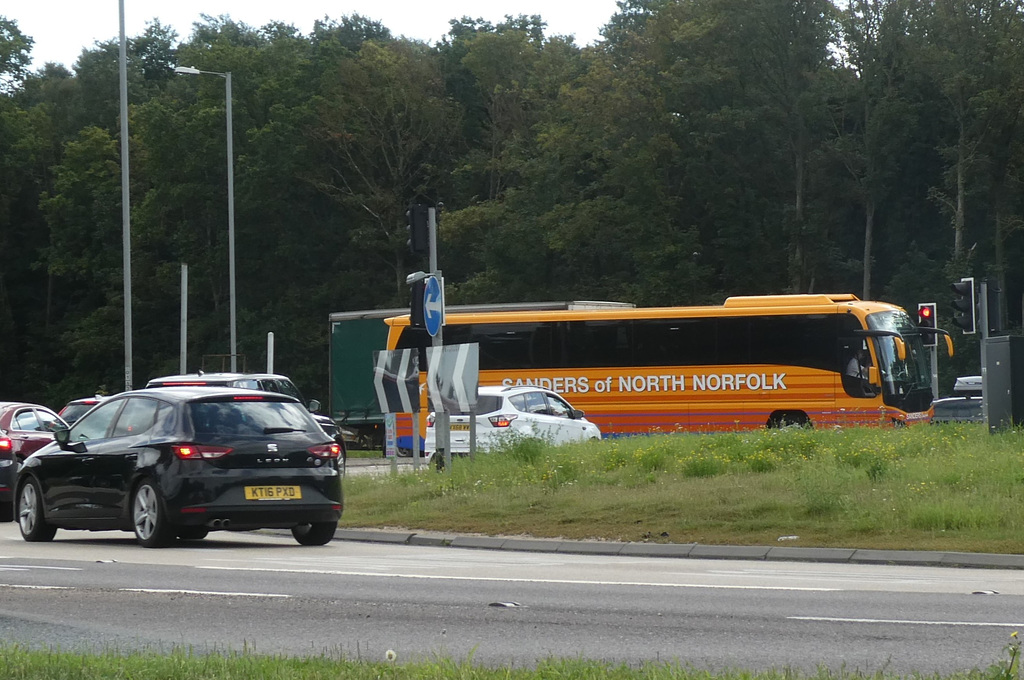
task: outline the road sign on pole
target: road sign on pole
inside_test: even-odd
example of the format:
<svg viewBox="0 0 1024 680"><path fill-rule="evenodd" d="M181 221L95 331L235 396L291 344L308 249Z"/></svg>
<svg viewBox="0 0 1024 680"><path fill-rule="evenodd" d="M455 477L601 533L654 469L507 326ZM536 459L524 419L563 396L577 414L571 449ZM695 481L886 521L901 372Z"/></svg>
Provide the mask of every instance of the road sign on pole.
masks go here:
<svg viewBox="0 0 1024 680"><path fill-rule="evenodd" d="M468 413L476 408L479 379L479 345L474 343L428 348L428 374L427 379L428 393L432 407L436 413L444 411L449 412Z"/></svg>
<svg viewBox="0 0 1024 680"><path fill-rule="evenodd" d="M434 275L425 279L423 298L423 307L424 323L428 334L432 337L437 336L444 323L444 308L443 289L440 279Z"/></svg>

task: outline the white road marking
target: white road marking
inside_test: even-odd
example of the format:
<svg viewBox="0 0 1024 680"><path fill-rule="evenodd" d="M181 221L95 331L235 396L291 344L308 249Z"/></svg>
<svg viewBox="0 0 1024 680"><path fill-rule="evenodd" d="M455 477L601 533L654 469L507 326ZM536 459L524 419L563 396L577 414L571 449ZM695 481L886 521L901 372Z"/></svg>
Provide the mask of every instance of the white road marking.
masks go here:
<svg viewBox="0 0 1024 680"><path fill-rule="evenodd" d="M287 598L292 596L285 594L259 593L231 592L190 590L182 589L161 589L139 588L121 588L120 592L134 592L156 594L172 594L205 595L239 597Z"/></svg>
<svg viewBox="0 0 1024 680"><path fill-rule="evenodd" d="M81 568L32 565L0 565L0 571L5 570L29 570L33 569L65 571L82 571Z"/></svg>
<svg viewBox="0 0 1024 680"><path fill-rule="evenodd" d="M949 621L906 620L886 619L823 617L791 616L787 619L794 620L825 622L849 623L884 624L919 625L961 626L972 627L1007 627L1024 628L1024 623L1002 622L983 622Z"/></svg>
<svg viewBox="0 0 1024 680"><path fill-rule="evenodd" d="M518 578L500 577L478 577L443 575L407 574L330 570L280 569L264 568L245 568L210 566L196 566L197 569L278 573L295 573L352 576L386 577L431 580L449 580L483 582L530 583L547 584L628 586L682 588L696 588L744 590L831 592L841 590L835 588L783 586L759 586L669 583L622 581Z"/></svg>
<svg viewBox="0 0 1024 680"><path fill-rule="evenodd" d="M62 590L71 589L70 587L58 586L32 585L10 584L0 584L0 588L23 589L53 590Z"/></svg>

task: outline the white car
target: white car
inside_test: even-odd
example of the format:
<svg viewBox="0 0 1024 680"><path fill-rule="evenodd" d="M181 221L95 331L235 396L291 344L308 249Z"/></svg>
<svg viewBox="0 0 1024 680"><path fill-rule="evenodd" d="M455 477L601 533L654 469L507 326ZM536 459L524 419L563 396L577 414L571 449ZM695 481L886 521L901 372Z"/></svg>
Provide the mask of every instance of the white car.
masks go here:
<svg viewBox="0 0 1024 680"><path fill-rule="evenodd" d="M479 388L476 412L476 437L477 451L487 451L515 437L534 437L557 445L576 441L601 439L601 433L598 426L585 419L583 411L574 408L563 398L554 392L540 387L526 386L514 387L487 386ZM470 448L470 415L452 413L450 419L451 451L456 455L468 453ZM429 457L437 450L434 425L435 413L428 415L425 442L425 454Z"/></svg>

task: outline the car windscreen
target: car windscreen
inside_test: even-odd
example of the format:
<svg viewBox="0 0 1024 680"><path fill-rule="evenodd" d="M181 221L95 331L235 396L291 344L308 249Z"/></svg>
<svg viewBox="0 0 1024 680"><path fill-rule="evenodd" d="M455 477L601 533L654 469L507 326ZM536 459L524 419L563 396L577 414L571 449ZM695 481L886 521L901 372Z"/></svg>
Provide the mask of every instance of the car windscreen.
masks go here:
<svg viewBox="0 0 1024 680"><path fill-rule="evenodd" d="M197 435L229 435L258 436L291 432L317 432L321 429L314 423L300 404L289 401L280 401L228 399L224 400L191 402L189 406L193 426Z"/></svg>
<svg viewBox="0 0 1024 680"><path fill-rule="evenodd" d="M63 409L60 415L68 423L76 421L79 418L95 405L95 403L89 404L70 404Z"/></svg>

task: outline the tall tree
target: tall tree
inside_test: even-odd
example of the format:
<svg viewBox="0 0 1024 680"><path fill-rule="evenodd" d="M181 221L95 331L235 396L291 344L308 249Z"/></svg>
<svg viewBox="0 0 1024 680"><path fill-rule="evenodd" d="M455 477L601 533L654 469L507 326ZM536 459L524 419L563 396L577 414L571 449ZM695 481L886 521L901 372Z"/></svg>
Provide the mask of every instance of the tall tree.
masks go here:
<svg viewBox="0 0 1024 680"><path fill-rule="evenodd" d="M904 99L899 87L906 68L905 40L909 19L906 0L850 0L843 17L843 40L848 70L836 70L841 89L837 94L837 108L834 116L835 134L829 145L854 183L856 196L863 210L862 299L872 299L872 283L875 227L879 206L893 186L895 169L900 157L898 150L906 141L906 130L913 125L914 111Z"/></svg>
<svg viewBox="0 0 1024 680"><path fill-rule="evenodd" d="M359 217L348 227L354 255L388 266L394 281L394 301L404 300L407 251L404 214L408 203L418 195L443 192L454 145L458 142L459 110L446 98L437 65L425 45L404 41L382 43L366 42L354 58L342 60L332 74L326 74L316 103L318 120L312 131L322 146L326 164L315 180L319 188L344 207L358 211Z"/></svg>

